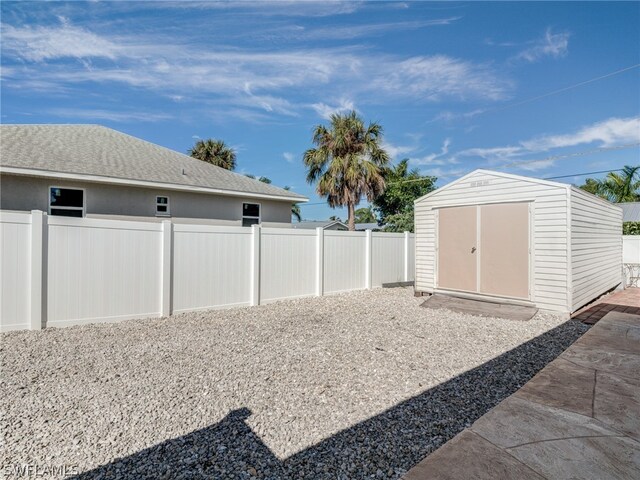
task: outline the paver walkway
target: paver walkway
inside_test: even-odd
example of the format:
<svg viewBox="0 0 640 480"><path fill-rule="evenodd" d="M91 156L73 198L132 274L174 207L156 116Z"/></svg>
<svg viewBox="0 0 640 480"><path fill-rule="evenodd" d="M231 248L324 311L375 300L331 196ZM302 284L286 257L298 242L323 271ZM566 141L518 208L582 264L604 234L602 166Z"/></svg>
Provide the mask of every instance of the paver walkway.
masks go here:
<svg viewBox="0 0 640 480"><path fill-rule="evenodd" d="M609 310L589 331L521 388L407 473L404 480L449 479L468 478L494 480L519 478L542 479L580 478L585 479L623 479L640 478L640 316Z"/></svg>
<svg viewBox="0 0 640 480"><path fill-rule="evenodd" d="M632 287L621 291L612 293L601 298L595 302L584 307L572 315L572 318L583 321L588 324L594 324L610 311L629 313L636 315L640 315L640 288Z"/></svg>

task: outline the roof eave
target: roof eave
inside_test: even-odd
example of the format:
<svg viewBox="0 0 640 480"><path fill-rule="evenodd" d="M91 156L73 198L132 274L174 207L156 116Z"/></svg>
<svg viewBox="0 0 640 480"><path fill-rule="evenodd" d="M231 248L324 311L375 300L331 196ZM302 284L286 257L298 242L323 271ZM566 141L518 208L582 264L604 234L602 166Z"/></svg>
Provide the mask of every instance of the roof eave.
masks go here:
<svg viewBox="0 0 640 480"><path fill-rule="evenodd" d="M249 198L269 199L273 200L300 203L308 202L309 198L302 196L293 196L269 194L241 191L220 189L215 188L138 180L82 174L35 169L29 169L16 167L0 166L0 173L35 177L64 179L107 184L133 186L137 187L158 188L177 191L183 191Z"/></svg>

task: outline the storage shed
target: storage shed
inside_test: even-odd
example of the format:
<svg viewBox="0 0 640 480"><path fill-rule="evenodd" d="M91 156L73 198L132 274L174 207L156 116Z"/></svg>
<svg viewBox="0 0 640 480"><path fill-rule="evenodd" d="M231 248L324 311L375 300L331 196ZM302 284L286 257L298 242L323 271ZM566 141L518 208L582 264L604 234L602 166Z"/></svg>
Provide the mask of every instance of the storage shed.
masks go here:
<svg viewBox="0 0 640 480"><path fill-rule="evenodd" d="M416 261L415 288L417 292L443 293L470 298L533 306L541 309L565 313L571 313L622 282L622 208L570 185L521 176L483 170L477 170L415 201Z"/></svg>

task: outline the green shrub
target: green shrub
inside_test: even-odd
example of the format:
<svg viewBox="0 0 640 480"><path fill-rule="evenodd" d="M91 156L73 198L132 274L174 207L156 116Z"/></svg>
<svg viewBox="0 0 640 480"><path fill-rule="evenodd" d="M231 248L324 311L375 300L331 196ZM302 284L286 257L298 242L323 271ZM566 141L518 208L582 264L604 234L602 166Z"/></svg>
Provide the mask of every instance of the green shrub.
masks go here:
<svg viewBox="0 0 640 480"><path fill-rule="evenodd" d="M627 222L623 222L623 235L640 235L640 222L634 222L631 221Z"/></svg>

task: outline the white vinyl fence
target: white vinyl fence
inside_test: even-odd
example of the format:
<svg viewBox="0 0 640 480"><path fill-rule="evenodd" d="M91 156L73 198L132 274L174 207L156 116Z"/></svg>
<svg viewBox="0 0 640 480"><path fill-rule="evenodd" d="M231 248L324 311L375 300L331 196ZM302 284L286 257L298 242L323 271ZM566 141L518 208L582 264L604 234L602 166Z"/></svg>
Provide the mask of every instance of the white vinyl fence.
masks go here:
<svg viewBox="0 0 640 480"><path fill-rule="evenodd" d="M640 235L636 235L632 236L623 236L623 263L625 282L625 286L631 286L640 287Z"/></svg>
<svg viewBox="0 0 640 480"><path fill-rule="evenodd" d="M0 212L0 327L2 331L21 329L39 329L45 326L60 326L158 316L195 310L260 304L288 298L311 296L378 287L388 283L412 282L414 278L414 235L407 233L352 232L254 227L214 226L116 220L48 216L39 211L28 213Z"/></svg>

